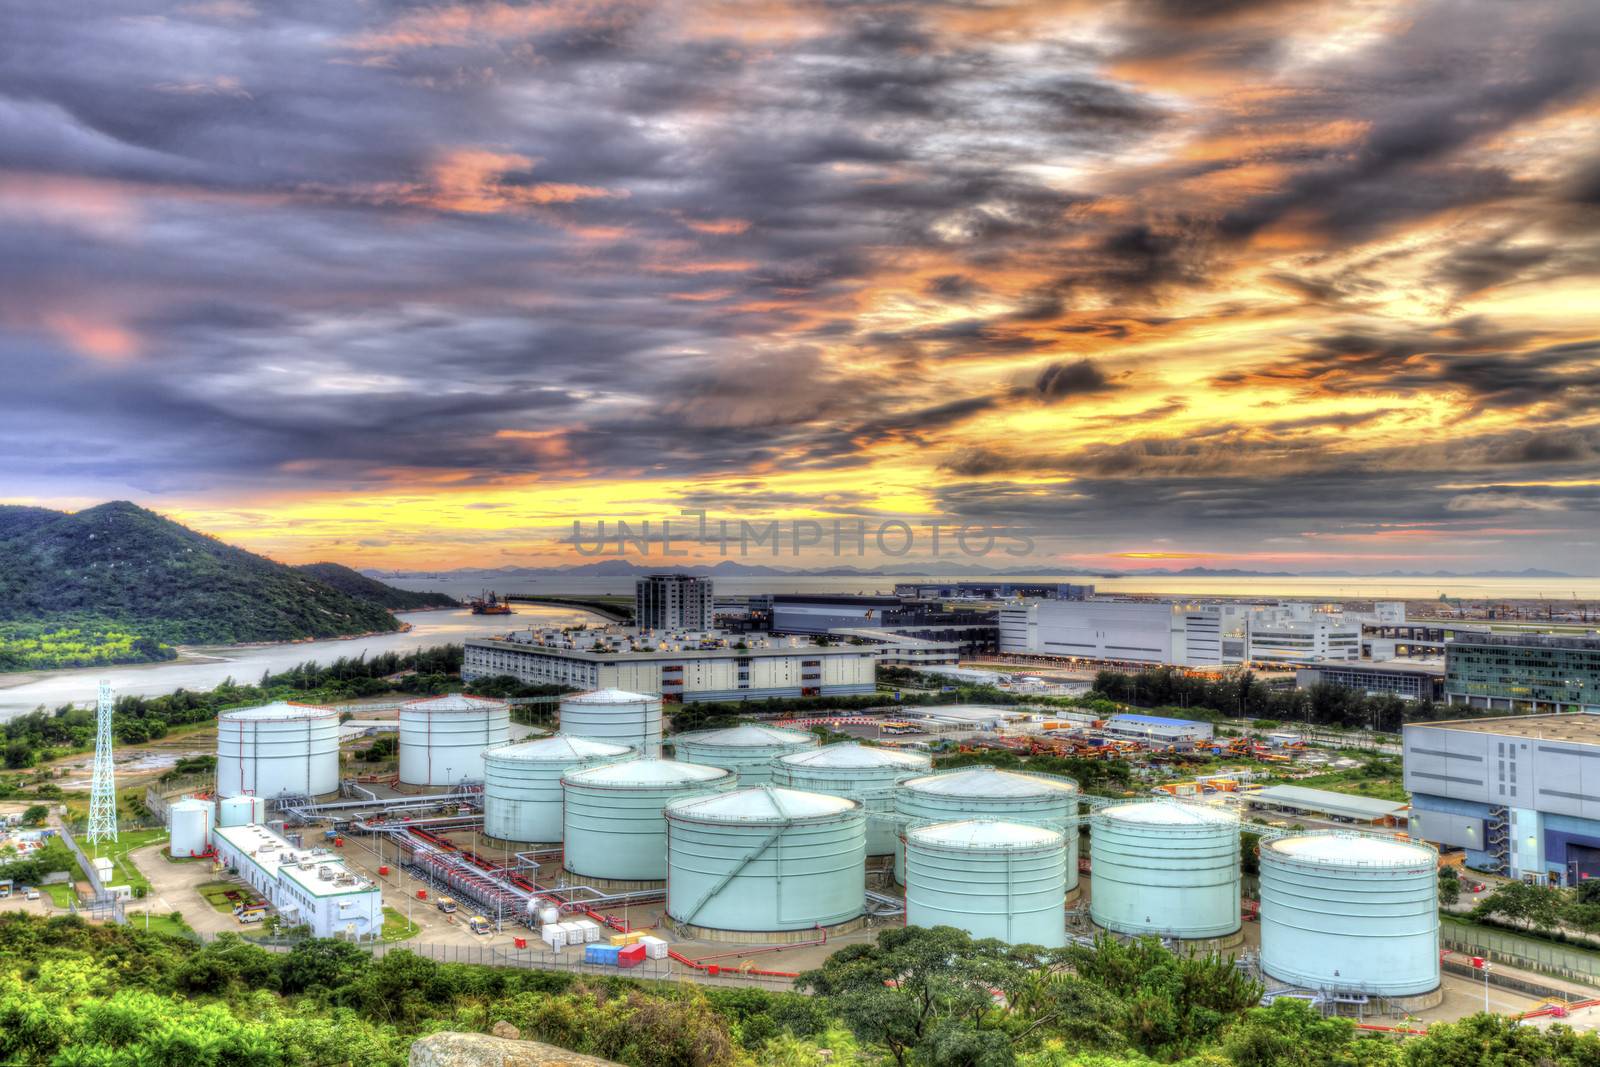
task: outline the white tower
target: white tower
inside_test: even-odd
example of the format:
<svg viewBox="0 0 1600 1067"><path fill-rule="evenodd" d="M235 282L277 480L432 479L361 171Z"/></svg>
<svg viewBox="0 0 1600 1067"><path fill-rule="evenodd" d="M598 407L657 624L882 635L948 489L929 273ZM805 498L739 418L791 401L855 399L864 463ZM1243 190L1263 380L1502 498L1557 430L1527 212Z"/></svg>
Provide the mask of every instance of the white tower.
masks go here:
<svg viewBox="0 0 1600 1067"><path fill-rule="evenodd" d="M117 823L117 804L113 761L112 720L113 700L109 682L101 681L99 688L97 719L97 732L87 836L88 842L95 843L107 839L115 842L118 836Z"/></svg>

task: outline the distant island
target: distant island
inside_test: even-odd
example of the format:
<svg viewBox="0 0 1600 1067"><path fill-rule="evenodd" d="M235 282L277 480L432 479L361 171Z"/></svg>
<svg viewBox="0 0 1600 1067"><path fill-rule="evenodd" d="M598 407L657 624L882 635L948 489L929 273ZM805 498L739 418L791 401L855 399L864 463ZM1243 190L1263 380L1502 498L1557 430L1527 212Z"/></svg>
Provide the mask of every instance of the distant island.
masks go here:
<svg viewBox="0 0 1600 1067"><path fill-rule="evenodd" d="M457 605L449 595L399 590L344 566L327 562L291 567L226 544L128 502L116 501L72 513L21 506L0 506L0 672L165 660L175 657L174 645L288 641L396 631L402 627L392 612Z"/></svg>

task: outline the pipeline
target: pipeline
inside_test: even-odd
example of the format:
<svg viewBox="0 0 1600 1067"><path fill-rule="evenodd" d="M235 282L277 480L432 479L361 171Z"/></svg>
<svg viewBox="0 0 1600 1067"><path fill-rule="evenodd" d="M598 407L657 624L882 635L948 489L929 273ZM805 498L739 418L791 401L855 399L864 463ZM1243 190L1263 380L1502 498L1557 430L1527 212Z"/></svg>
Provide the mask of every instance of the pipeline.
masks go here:
<svg viewBox="0 0 1600 1067"><path fill-rule="evenodd" d="M705 964L684 956L673 949L668 949L668 957L691 968L712 975L719 975L723 969L719 964ZM792 980L799 977L799 973L743 967L730 968L730 972L742 975L783 978Z"/></svg>

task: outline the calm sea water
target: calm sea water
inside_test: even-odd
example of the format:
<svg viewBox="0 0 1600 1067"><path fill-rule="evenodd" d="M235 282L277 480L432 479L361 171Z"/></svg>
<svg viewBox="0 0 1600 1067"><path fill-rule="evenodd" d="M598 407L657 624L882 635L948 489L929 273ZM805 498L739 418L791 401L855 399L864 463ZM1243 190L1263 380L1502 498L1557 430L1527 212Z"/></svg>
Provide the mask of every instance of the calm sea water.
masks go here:
<svg viewBox="0 0 1600 1067"><path fill-rule="evenodd" d="M241 683L257 682L264 671L281 672L303 662L329 663L341 657L405 651L461 641L467 637L499 634L522 625L559 625L596 620L595 616L574 609L523 605L515 617L474 616L465 610L404 613L398 618L413 625L409 632L361 638L275 645L192 649L194 657L165 663L17 674L0 674L0 722L42 705L52 708L65 703L93 703L100 679L108 680L117 693L152 696L183 688L198 690L211 689L230 677Z"/></svg>

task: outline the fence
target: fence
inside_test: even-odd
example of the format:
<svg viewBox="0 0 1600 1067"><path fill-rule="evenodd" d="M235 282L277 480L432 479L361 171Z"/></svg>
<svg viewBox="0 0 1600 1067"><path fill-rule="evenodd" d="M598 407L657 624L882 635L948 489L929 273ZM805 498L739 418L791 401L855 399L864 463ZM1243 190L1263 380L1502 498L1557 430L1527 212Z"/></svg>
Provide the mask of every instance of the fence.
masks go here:
<svg viewBox="0 0 1600 1067"><path fill-rule="evenodd" d="M689 981L701 984L766 988L779 991L794 991L791 979L768 975L748 974L726 969L715 975L689 968L671 959L646 960L631 969L582 963L575 953L571 958L555 954L529 930L529 949L506 949L492 945L446 944L407 941L393 942L359 942L359 946L368 950L375 960L402 950L438 962L562 972L578 975L617 977L654 981ZM300 940L249 937L248 941L270 951L289 952ZM194 937L203 944L216 940L217 934L198 934Z"/></svg>
<svg viewBox="0 0 1600 1067"><path fill-rule="evenodd" d="M127 923L122 902L114 899L106 891L93 864L78 844L70 829L62 822L57 828L61 839L73 853L93 892L93 897L88 903L74 906L73 911L87 913L93 918L108 919L119 924Z"/></svg>
<svg viewBox="0 0 1600 1067"><path fill-rule="evenodd" d="M1600 978L1600 954L1583 948L1544 941L1509 931L1468 924L1445 918L1441 920L1441 945L1464 955L1480 957L1519 968L1580 982L1593 983Z"/></svg>

